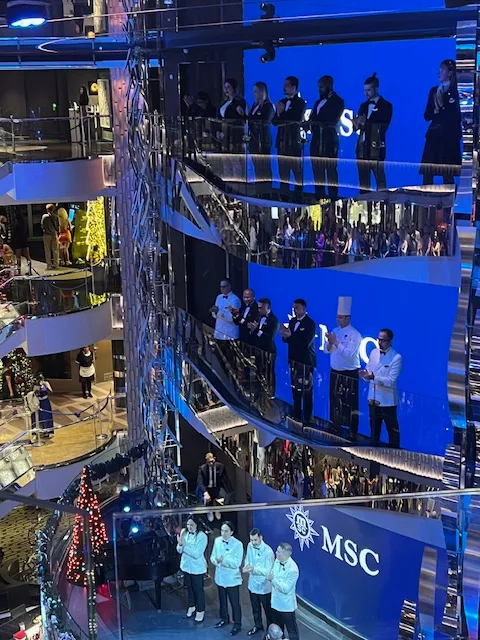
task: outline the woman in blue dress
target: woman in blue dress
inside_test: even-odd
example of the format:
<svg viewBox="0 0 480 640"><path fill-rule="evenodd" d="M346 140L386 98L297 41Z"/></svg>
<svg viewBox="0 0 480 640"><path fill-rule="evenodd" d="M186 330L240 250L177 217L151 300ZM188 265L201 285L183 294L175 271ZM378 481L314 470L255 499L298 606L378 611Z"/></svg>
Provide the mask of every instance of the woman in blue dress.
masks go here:
<svg viewBox="0 0 480 640"><path fill-rule="evenodd" d="M44 437L52 438L54 434L54 429L52 408L48 393L52 392L52 388L48 381L45 380L42 374L40 374L38 380L38 384L36 388L36 392L39 402L38 418L39 424L36 424L36 413L32 414L32 422L36 428L41 430L41 436Z"/></svg>

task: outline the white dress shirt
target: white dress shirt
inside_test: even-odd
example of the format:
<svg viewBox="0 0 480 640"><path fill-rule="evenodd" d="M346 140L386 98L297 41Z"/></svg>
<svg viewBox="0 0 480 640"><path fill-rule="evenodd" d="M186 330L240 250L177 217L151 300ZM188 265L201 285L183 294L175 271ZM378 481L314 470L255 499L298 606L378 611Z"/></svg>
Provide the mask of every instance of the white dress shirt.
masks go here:
<svg viewBox="0 0 480 640"><path fill-rule="evenodd" d="M379 349L374 349L371 353L366 369L374 374L374 380L370 381L368 399L381 406L389 407L398 405L399 399L398 400L397 382L402 366L402 356L396 352L392 347L383 355Z"/></svg>
<svg viewBox="0 0 480 640"><path fill-rule="evenodd" d="M180 568L183 572L194 575L201 575L207 573L207 565L204 553L206 549L208 541L207 536L202 530L195 533L188 533L185 529L181 532L184 537L185 541L184 545L177 544L177 552L181 554Z"/></svg>
<svg viewBox="0 0 480 640"><path fill-rule="evenodd" d="M326 349L330 354L330 360L331 368L338 371L351 371L360 369L360 355L359 355L362 338L361 334L350 324L346 328L335 327L332 332L337 336L338 346L333 345ZM328 340L325 344L328 345Z"/></svg>
<svg viewBox="0 0 480 640"><path fill-rule="evenodd" d="M291 612L295 611L297 607L296 594L296 585L299 575L298 565L290 558L283 564L276 559L273 568L273 577L272 586L271 605L272 609L281 612Z"/></svg>
<svg viewBox="0 0 480 640"><path fill-rule="evenodd" d="M240 567L243 559L243 545L239 540L232 536L226 543L222 537L216 537L211 554L210 560L215 567L215 583L221 587L230 587L242 585L242 579L240 571ZM222 557L223 561L218 565L216 557Z"/></svg>
<svg viewBox="0 0 480 640"><path fill-rule="evenodd" d="M251 542L248 544L245 561L244 565L249 565L253 567L253 572L249 574L248 586L248 590L255 594L269 594L272 590L272 584L265 578L271 573L275 558L274 553L271 547L262 541L261 545L256 549Z"/></svg>
<svg viewBox="0 0 480 640"><path fill-rule="evenodd" d="M218 312L211 314L216 320L214 337L218 340L231 340L238 339L239 332L239 328L234 322L231 312L226 308L230 306L240 310L241 305L241 301L231 290L228 295L219 294L216 299L215 304L218 308Z"/></svg>

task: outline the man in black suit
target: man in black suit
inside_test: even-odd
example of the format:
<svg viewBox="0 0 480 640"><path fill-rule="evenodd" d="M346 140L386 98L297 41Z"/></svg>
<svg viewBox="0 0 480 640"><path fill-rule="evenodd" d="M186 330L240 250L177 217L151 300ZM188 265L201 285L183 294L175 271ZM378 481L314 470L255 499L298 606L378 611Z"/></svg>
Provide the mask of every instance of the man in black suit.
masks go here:
<svg viewBox="0 0 480 640"><path fill-rule="evenodd" d="M339 146L338 126L345 107L344 101L333 89L334 82L332 76L323 76L318 82L319 98L315 103L309 118L309 125L312 135L310 146L310 152L315 184L315 193L318 198L326 198L325 184L328 185L328 194L334 202L338 197L338 179L337 162Z"/></svg>
<svg viewBox="0 0 480 640"><path fill-rule="evenodd" d="M255 321L258 316L258 308L253 289L248 288L243 291L243 300L240 309L232 307L229 308L233 318L233 322L239 327L239 339L241 343L249 345L253 344L252 334L248 326L249 323Z"/></svg>
<svg viewBox="0 0 480 640"><path fill-rule="evenodd" d="M276 103L276 110L272 123L278 127L276 141L280 180L280 189L289 191L290 173L294 175L294 191L301 192L303 188L302 167L302 142L300 130L300 124L304 119L306 103L298 94L299 79L293 76L287 76L284 85L284 92L286 97Z"/></svg>
<svg viewBox="0 0 480 640"><path fill-rule="evenodd" d="M307 425L311 420L313 408L313 373L316 366L316 355L314 342L316 333L316 324L306 313L307 302L301 298L295 300L293 306L294 316L289 322L288 327L280 325L280 334L284 342L288 343L288 357L289 361L294 405L294 418Z"/></svg>
<svg viewBox="0 0 480 640"><path fill-rule="evenodd" d="M210 504L213 505L218 500L223 500L223 504L227 504L228 494L228 477L226 473L225 467L222 463L217 462L213 453L209 452L205 455L205 464L201 465L198 470L197 481L197 485L203 494L203 498L206 505ZM209 521L213 521L213 513L208 513L207 517ZM221 518L221 514L217 511L215 514L218 520Z"/></svg>
<svg viewBox="0 0 480 640"><path fill-rule="evenodd" d="M375 73L365 80L364 91L367 100L361 104L358 115L353 120L354 128L360 133L357 143L356 152L360 189L360 193L371 192L371 172L375 178L377 190L387 189L384 163L386 156L386 134L392 118L393 112L392 104L379 95L379 81Z"/></svg>
<svg viewBox="0 0 480 640"><path fill-rule="evenodd" d="M258 318L256 321L249 323L249 327L252 332L253 343L256 348L256 364L258 372L265 377L268 397L272 399L275 395L276 382L275 371L276 348L275 338L278 328L278 320L271 310L271 301L267 298L260 298L258 305Z"/></svg>

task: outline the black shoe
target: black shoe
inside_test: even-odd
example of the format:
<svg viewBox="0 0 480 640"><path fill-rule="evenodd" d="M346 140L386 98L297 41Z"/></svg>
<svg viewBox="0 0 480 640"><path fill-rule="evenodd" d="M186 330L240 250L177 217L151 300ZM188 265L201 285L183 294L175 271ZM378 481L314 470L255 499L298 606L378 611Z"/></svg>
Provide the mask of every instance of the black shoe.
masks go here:
<svg viewBox="0 0 480 640"><path fill-rule="evenodd" d="M234 636L240 633L241 629L241 627L236 627L234 626L231 631L229 635L232 636Z"/></svg>
<svg viewBox="0 0 480 640"><path fill-rule="evenodd" d="M91 398L93 398L93 395L90 393L88 393L88 397Z"/></svg>
<svg viewBox="0 0 480 640"><path fill-rule="evenodd" d="M221 620L215 624L214 627L215 628L220 628L228 624L230 622L227 620Z"/></svg>
<svg viewBox="0 0 480 640"><path fill-rule="evenodd" d="M88 395L87 394L83 394L83 398L86 399L88 399Z"/></svg>
<svg viewBox="0 0 480 640"><path fill-rule="evenodd" d="M264 630L262 627L257 627L255 626L247 632L247 636L252 636Z"/></svg>

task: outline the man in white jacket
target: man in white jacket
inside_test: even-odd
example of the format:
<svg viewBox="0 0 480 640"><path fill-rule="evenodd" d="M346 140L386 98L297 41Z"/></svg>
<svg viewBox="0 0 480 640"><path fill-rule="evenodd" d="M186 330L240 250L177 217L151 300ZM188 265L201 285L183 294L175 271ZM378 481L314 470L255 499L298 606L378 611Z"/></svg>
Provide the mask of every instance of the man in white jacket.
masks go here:
<svg viewBox="0 0 480 640"><path fill-rule="evenodd" d="M287 629L289 640L299 640L298 628L296 618L297 601L296 600L296 585L299 575L298 567L291 557L292 553L292 546L288 543L280 543L276 552L276 558L272 571L267 578L271 583L272 587L271 602L273 620L283 631Z"/></svg>
<svg viewBox="0 0 480 640"><path fill-rule="evenodd" d="M247 548L243 572L249 574L248 587L254 621L254 627L247 632L247 636L252 636L264 630L262 618L262 606L265 613L268 628L272 621L270 600L271 600L272 584L267 580L267 576L271 573L275 559L272 548L263 541L263 536L259 529L255 528L250 531L250 541Z"/></svg>
<svg viewBox="0 0 480 640"><path fill-rule="evenodd" d="M241 624L240 586L242 582L240 568L243 558L243 544L233 536L234 528L232 522L226 521L221 525L221 536L216 538L212 550L210 560L215 567L215 582L218 588L220 611L220 620L215 624L215 628L221 628L229 623L228 599L231 605L234 625L229 635L234 636L240 632Z"/></svg>
<svg viewBox="0 0 480 640"><path fill-rule="evenodd" d="M369 391L368 395L371 435L372 442L376 444L380 442L382 423L385 422L390 446L396 448L400 448L400 438L397 408L399 401L397 386L397 381L402 369L402 356L395 351L392 346L394 335L390 328L381 329L378 335L379 348L372 351L365 370L360 372L360 377L369 382Z"/></svg>

